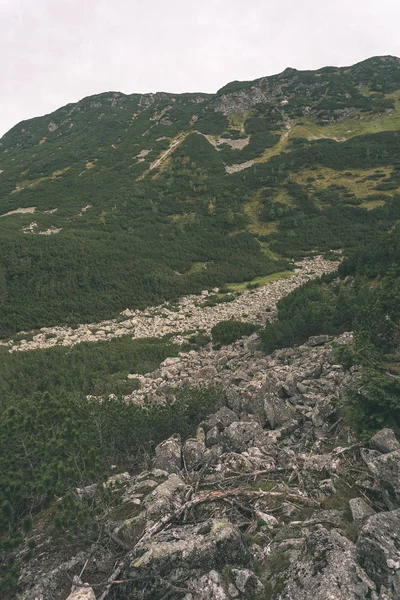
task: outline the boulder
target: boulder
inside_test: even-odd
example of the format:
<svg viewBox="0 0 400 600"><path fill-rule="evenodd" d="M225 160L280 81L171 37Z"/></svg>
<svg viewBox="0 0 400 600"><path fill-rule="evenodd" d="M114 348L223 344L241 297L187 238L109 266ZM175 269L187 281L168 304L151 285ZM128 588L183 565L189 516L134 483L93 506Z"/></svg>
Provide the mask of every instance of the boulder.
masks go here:
<svg viewBox="0 0 400 600"><path fill-rule="evenodd" d="M247 569L232 569L231 573L234 581L235 587L243 594L247 596L245 597L256 598L261 597L265 589L262 583L251 570Z"/></svg>
<svg viewBox="0 0 400 600"><path fill-rule="evenodd" d="M376 587L374 583L357 563L355 545L336 530L330 531L319 525L307 535L305 544L298 560L293 563L288 574L288 583L279 596L280 600L338 600L377 600Z"/></svg>
<svg viewBox="0 0 400 600"><path fill-rule="evenodd" d="M362 456L370 472L374 475L377 485L381 488L382 492L383 498L389 509L397 508L400 504L400 449L386 454L380 454L375 451L363 451Z"/></svg>
<svg viewBox="0 0 400 600"><path fill-rule="evenodd" d="M82 587L78 587L73 591L71 593L68 597L67 600L96 600L96 598L92 587L89 587L88 584L84 584Z"/></svg>
<svg viewBox="0 0 400 600"><path fill-rule="evenodd" d="M154 468L163 470L169 473L178 473L181 469L182 465L181 452L181 445L180 436L173 436L160 444L156 447L155 451Z"/></svg>
<svg viewBox="0 0 400 600"><path fill-rule="evenodd" d="M165 579L170 583L190 579L199 572L208 573L212 570L220 570L229 565L236 567L245 567L249 564L250 556L239 529L227 521L221 520L212 520L196 525L187 525L165 530L153 536L150 541L139 542L134 550L131 561L123 576L131 579L134 587L141 590L140 598L144 600L153 600L159 596L154 591L160 591L159 579ZM213 598L213 596L203 596L205 598ZM156 587L151 587L152 580Z"/></svg>
<svg viewBox="0 0 400 600"><path fill-rule="evenodd" d="M271 429L275 429L294 418L295 410L292 405L285 400L272 393L267 393L264 398L264 406L265 418Z"/></svg>
<svg viewBox="0 0 400 600"><path fill-rule="evenodd" d="M357 524L362 524L366 519L376 513L362 498L353 498L349 500L349 505L352 516L353 522Z"/></svg>
<svg viewBox="0 0 400 600"><path fill-rule="evenodd" d="M207 421L207 427L211 429L216 427L221 430L227 427L233 423L233 422L238 421L238 415L232 410L225 406L220 408L217 412L209 417Z"/></svg>
<svg viewBox="0 0 400 600"><path fill-rule="evenodd" d="M357 542L357 557L358 561L368 575L378 586L382 593L382 588L388 592L390 598L400 598L400 509L392 511L379 513L370 517L363 526L360 532Z"/></svg>
<svg viewBox="0 0 400 600"><path fill-rule="evenodd" d="M147 518L150 520L155 521L164 516L169 514L174 511L179 507L188 488L180 477L175 474L171 474L168 479L156 487L144 500L143 505L146 510Z"/></svg>
<svg viewBox="0 0 400 600"><path fill-rule="evenodd" d="M223 438L225 445L227 448L236 452L242 452L252 446L256 446L258 441L263 437L263 430L259 423L255 422L236 421L230 424L223 432Z"/></svg>
<svg viewBox="0 0 400 600"><path fill-rule="evenodd" d="M205 442L205 437L204 432L200 427L195 438L191 438L186 441L183 446L182 450L182 454L185 468L189 471L195 470L201 466L206 449Z"/></svg>
<svg viewBox="0 0 400 600"><path fill-rule="evenodd" d="M387 428L379 431L372 437L370 441L371 447L383 453L389 453L393 451L400 450L400 444L397 439L392 429Z"/></svg>

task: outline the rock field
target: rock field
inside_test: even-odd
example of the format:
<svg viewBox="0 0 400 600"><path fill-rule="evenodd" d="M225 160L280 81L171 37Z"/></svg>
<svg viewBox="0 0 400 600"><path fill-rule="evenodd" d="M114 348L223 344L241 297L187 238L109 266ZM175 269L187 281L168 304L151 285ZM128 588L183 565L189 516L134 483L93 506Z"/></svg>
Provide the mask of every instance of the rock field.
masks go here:
<svg viewBox="0 0 400 600"><path fill-rule="evenodd" d="M156 307L149 307L142 311L125 309L118 318L96 323L78 325L74 328L65 326L51 327L44 327L38 332L27 332L24 338L17 340L2 340L0 344L7 347L12 351L24 351L57 346L73 346L81 342L93 342L111 339L129 334L134 338L161 337L167 334L174 334L177 343L185 341L185 332L203 330L207 332L219 321L233 318L262 324L276 314L275 307L278 300L309 279L317 277L336 268L338 263L325 260L320 256L298 262L293 276L289 278L283 278L256 289L243 291L234 301L207 307L202 306L210 292L205 291L200 295L193 295L182 297L176 306L167 303ZM267 314L267 307L271 309Z"/></svg>

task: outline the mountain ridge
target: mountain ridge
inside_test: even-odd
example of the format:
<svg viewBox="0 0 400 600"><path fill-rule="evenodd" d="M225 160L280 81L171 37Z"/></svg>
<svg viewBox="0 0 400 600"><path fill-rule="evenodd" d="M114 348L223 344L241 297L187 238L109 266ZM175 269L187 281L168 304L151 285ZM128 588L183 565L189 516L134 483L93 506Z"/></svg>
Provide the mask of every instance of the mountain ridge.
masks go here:
<svg viewBox="0 0 400 600"><path fill-rule="evenodd" d="M140 308L228 283L248 281L287 269L290 259L315 251L350 247L363 238L376 235L376 227L389 229L397 210L400 105L400 63L398 58L377 57L349 68L322 69L317 72L288 71L251 82L252 88L214 95L194 94L173 95L161 93L146 95L100 94L13 127L0 141L0 272L0 336L49 325L85 322L111 317L127 307ZM29 311L21 299L27 296Z"/></svg>

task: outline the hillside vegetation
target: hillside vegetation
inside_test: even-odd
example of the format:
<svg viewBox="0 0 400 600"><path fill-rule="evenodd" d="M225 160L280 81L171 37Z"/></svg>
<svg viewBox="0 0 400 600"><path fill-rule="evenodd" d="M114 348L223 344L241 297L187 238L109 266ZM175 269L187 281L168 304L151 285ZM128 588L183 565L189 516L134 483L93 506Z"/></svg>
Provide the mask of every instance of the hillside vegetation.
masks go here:
<svg viewBox="0 0 400 600"><path fill-rule="evenodd" d="M289 259L313 251L353 247L373 241L378 233L388 231L397 220L399 211L400 150L399 121L400 60L393 57L377 57L347 68L326 68L313 72L291 70L255 81L230 84L215 94L167 94L127 95L112 92L86 98L48 115L18 124L0 140L0 337L6 337L18 331L56 324L100 320L128 307L139 308L227 283L238 283L287 269Z"/></svg>
<svg viewBox="0 0 400 600"><path fill-rule="evenodd" d="M45 326L91 322L115 316L125 308L142 308L218 286L212 295L205 294L202 308L232 301L246 288L249 303L256 287L294 275L294 259L321 253L328 258L344 257L338 271L306 283L279 301L276 321L252 323L245 312L211 327L212 340L200 329L187 332L188 343L181 347L170 336L132 340L132 333L112 340L16 353L0 347L0 594L10 599L18 588L18 568L35 558L35 537L40 528L73 544L105 543L110 547L112 539L102 520L116 496L100 484L94 501L86 502L75 488L104 482L115 470L137 472L157 444L176 432L186 439L231 393L230 401L265 391L265 369L273 364L287 375L286 387L276 385L276 406L296 411L298 392L311 406L298 414L305 457L339 436L348 439L352 428L363 438L385 425L400 433L400 281L400 59L378 56L348 68L327 67L311 73L287 69L281 74L252 82L232 82L214 94L123 94L112 92L86 98L48 115L18 124L0 140L0 338L24 340ZM309 336L341 334L352 329L355 342L321 350L330 386L339 372L340 390L348 390L353 376L356 383L343 405L331 406L328 436L311 438L306 419L319 428L314 396L307 393L308 385L319 385L320 374L299 389L286 370L293 354L265 356L275 350L304 343ZM161 402L151 404L143 391L143 406L123 400L140 386L140 376L159 387ZM319 350L297 348L305 382ZM224 355L224 346L258 331L264 352L252 346L257 336L233 346ZM263 429L258 419L252 424L246 407L243 425ZM287 443L294 430L289 428L275 438ZM236 466L230 479L241 481ZM215 382L228 382L226 388L215 388ZM288 408L285 394L289 394L294 404ZM191 368L202 375L191 379ZM195 381L209 385L186 387ZM297 474L299 490L305 481ZM267 426L276 429L275 417Z"/></svg>

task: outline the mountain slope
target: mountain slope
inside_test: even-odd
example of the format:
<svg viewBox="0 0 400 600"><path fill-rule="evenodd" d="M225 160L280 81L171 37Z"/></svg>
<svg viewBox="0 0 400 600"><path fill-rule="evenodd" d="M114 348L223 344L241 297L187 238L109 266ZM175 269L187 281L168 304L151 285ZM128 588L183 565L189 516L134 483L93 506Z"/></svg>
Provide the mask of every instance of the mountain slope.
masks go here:
<svg viewBox="0 0 400 600"><path fill-rule="evenodd" d="M281 74L249 82L232 82L214 94L123 94L112 92L86 98L50 114L18 124L1 139L0 158L0 335L4 337L22 329L106 318L127 307L139 308L230 282L241 282L287 268L287 259L317 250L352 247L372 241L378 232L389 230L399 216L400 140L399 134L400 60L394 57L376 57L348 68L328 67L311 73L287 69Z"/></svg>

